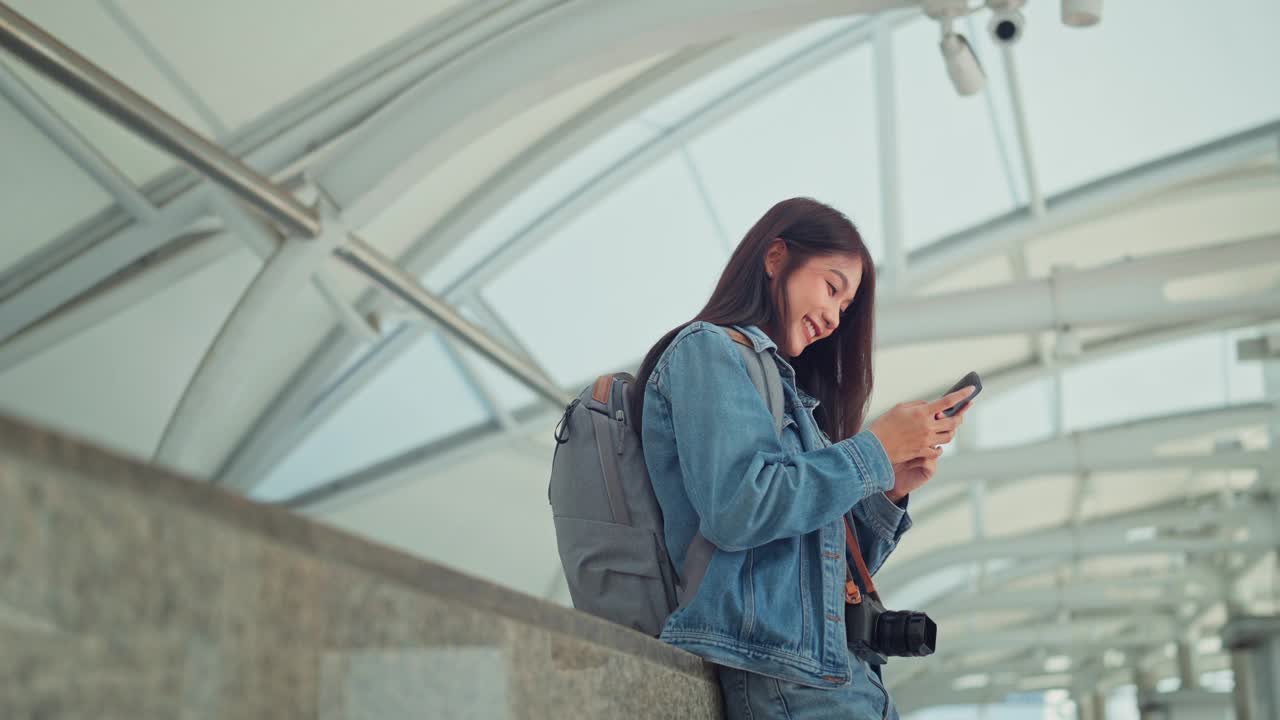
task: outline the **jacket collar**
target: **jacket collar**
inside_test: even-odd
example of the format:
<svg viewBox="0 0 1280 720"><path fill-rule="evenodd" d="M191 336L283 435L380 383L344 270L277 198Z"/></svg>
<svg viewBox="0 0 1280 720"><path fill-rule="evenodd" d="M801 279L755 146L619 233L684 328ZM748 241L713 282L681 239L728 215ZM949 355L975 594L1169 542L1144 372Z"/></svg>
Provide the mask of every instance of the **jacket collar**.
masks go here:
<svg viewBox="0 0 1280 720"><path fill-rule="evenodd" d="M773 355L779 364L782 374L791 378L795 377L794 370L788 361L778 351L776 343L762 330L758 327L753 325L743 326L731 326L743 333L752 342L756 352L773 351ZM795 385L797 396L801 404L811 409L818 405L819 401Z"/></svg>
<svg viewBox="0 0 1280 720"><path fill-rule="evenodd" d="M756 326L752 325L742 326L736 325L731 327L733 327L741 332L750 339L757 353L762 352L768 349L772 349L777 355L777 347L775 342L762 330Z"/></svg>

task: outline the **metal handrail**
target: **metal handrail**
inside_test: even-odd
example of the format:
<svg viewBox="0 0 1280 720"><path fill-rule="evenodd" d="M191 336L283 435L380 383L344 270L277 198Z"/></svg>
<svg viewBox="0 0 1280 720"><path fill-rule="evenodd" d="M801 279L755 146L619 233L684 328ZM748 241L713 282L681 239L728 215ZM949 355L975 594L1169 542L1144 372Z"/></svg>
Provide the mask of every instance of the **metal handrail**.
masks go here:
<svg viewBox="0 0 1280 720"><path fill-rule="evenodd" d="M211 180L296 233L311 238L320 236L323 227L318 213L302 204L291 194L188 127L0 1L0 45L44 75L121 123L129 130L174 155ZM444 328L481 355L501 367L554 405L567 405L573 398L531 363L523 361L428 290L386 256L350 234L334 251L334 255Z"/></svg>
<svg viewBox="0 0 1280 720"><path fill-rule="evenodd" d="M402 269L376 250L355 236L349 236L347 242L335 249L334 256L365 275L403 301L452 331L457 338L477 352L510 372L553 405L564 406L572 402L573 396L565 392L549 379L464 318L446 302L424 288Z"/></svg>
<svg viewBox="0 0 1280 720"><path fill-rule="evenodd" d="M0 2L0 45L55 82L119 122L131 131L167 151L297 234L313 238L321 233L321 224L317 214L244 163L194 131L5 4Z"/></svg>

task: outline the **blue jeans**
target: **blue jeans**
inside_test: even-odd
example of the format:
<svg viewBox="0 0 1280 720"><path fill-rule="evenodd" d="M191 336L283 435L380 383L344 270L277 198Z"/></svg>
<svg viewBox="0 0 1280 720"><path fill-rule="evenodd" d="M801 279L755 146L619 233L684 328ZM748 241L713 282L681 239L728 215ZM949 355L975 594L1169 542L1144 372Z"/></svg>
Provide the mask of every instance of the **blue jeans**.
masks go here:
<svg viewBox="0 0 1280 720"><path fill-rule="evenodd" d="M850 662L855 674L853 682L843 688L819 689L723 666L719 667L719 679L723 695L726 720L826 720L836 718L847 718L851 720L899 720L899 715L875 670L860 659L851 655Z"/></svg>

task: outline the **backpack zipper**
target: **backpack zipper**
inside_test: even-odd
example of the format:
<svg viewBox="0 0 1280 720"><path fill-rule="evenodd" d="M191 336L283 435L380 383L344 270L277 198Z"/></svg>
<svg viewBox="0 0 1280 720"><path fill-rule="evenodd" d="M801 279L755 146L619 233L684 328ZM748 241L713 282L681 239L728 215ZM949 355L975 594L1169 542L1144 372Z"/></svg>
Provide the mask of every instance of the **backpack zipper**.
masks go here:
<svg viewBox="0 0 1280 720"><path fill-rule="evenodd" d="M608 411L611 419L611 433L616 455L622 455L624 451L624 442L623 431L625 427L625 412L623 408L623 382L621 378L615 377L609 397Z"/></svg>
<svg viewBox="0 0 1280 720"><path fill-rule="evenodd" d="M557 424L554 430L553 437L558 445L563 444L568 441L568 420L573 411L580 403L580 398L574 398L566 408L560 420Z"/></svg>

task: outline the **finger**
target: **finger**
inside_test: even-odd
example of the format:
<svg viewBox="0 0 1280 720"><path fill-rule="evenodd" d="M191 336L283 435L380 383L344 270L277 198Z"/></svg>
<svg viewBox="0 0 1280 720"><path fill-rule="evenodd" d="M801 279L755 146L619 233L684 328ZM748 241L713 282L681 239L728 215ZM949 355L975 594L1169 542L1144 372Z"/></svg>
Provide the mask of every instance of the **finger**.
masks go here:
<svg viewBox="0 0 1280 720"><path fill-rule="evenodd" d="M926 459L936 459L942 455L942 447L932 447L925 449L920 457Z"/></svg>
<svg viewBox="0 0 1280 720"><path fill-rule="evenodd" d="M935 433L949 432L953 432L959 425L958 415L950 417L944 415L939 417L935 415L935 420L933 424L933 429Z"/></svg>
<svg viewBox="0 0 1280 720"><path fill-rule="evenodd" d="M948 431L946 432L942 432L935 435L935 441L939 444L947 444L954 438L955 432L953 431Z"/></svg>
<svg viewBox="0 0 1280 720"><path fill-rule="evenodd" d="M946 395L930 404L930 409L935 412L941 412L955 406L972 394L975 387L971 386L966 387Z"/></svg>

